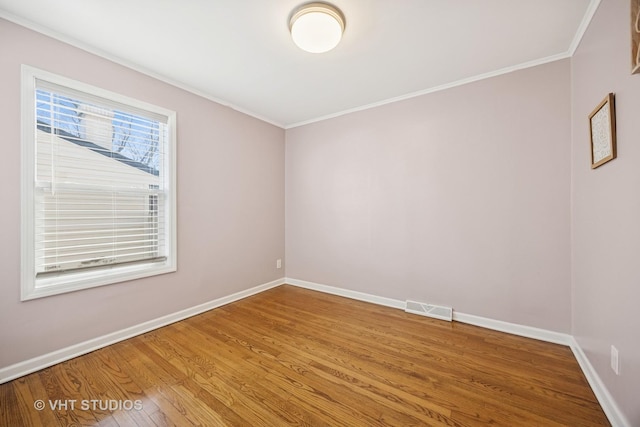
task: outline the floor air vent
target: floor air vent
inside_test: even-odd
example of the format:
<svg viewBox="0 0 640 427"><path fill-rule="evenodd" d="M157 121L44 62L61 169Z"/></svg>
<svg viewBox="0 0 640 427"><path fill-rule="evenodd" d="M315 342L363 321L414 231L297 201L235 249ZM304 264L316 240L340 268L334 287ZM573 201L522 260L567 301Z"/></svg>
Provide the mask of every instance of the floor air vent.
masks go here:
<svg viewBox="0 0 640 427"><path fill-rule="evenodd" d="M409 313L416 314L439 319L448 321L452 321L453 309L450 307L440 306L423 303L407 300L406 302L405 311Z"/></svg>

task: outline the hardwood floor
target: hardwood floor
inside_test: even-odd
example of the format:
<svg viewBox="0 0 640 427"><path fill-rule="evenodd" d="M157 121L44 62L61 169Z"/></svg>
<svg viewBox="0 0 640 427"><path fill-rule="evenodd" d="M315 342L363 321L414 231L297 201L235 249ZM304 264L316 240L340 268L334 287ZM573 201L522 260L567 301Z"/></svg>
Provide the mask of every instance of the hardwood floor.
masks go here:
<svg viewBox="0 0 640 427"><path fill-rule="evenodd" d="M609 424L569 348L501 333L455 322L451 323L408 314L397 310L283 285L254 296L48 368L0 386L0 426L48 426L77 425L132 426L198 425L207 426L271 426L294 425L327 426L474 426L487 424L509 426L601 426ZM37 400L43 401L44 409L36 411Z"/></svg>

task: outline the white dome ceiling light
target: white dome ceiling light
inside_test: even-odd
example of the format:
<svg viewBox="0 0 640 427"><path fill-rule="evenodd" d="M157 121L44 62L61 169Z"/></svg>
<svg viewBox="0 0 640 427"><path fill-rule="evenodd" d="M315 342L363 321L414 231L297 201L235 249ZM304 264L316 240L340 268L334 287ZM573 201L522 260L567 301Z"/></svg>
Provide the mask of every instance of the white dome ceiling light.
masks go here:
<svg viewBox="0 0 640 427"><path fill-rule="evenodd" d="M315 2L302 5L294 11L291 17L289 25L293 41L297 46L306 51L312 53L323 53L335 48L340 41L345 28L345 18L341 11L335 7L326 3Z"/></svg>

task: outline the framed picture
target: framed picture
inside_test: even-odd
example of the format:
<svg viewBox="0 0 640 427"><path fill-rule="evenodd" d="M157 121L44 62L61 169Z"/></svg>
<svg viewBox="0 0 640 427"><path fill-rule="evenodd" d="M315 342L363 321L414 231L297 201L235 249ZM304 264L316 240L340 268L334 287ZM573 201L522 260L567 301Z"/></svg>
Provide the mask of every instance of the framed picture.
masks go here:
<svg viewBox="0 0 640 427"><path fill-rule="evenodd" d="M604 99L593 111L589 116L590 128L591 150L591 168L594 169L615 158L616 158L616 139L614 94L610 93Z"/></svg>
<svg viewBox="0 0 640 427"><path fill-rule="evenodd" d="M630 0L631 18L631 71L632 74L636 74L640 73L640 0Z"/></svg>

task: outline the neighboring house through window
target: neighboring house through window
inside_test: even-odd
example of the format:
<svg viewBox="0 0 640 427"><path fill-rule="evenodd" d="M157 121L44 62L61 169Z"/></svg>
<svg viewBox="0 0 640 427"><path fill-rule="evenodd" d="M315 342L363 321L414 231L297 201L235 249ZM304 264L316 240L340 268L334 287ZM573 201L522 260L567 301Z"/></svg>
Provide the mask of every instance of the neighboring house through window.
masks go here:
<svg viewBox="0 0 640 427"><path fill-rule="evenodd" d="M22 300L30 299L159 274L176 271L175 186L175 113L167 110L27 66L23 66L22 209Z"/></svg>

